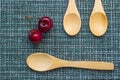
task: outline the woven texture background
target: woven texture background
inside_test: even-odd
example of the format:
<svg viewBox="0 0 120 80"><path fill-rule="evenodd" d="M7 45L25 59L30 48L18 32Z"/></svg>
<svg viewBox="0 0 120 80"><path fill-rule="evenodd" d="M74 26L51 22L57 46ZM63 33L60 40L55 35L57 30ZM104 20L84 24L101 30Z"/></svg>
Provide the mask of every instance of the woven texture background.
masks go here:
<svg viewBox="0 0 120 80"><path fill-rule="evenodd" d="M109 25L108 29L106 33L103 37L95 37L90 33L88 22L89 24L89 17L93 8L94 2L94 0L76 0L77 6L81 16L82 20L82 25L81 30L77 36L73 37L69 37L64 31L62 23L64 14L67 6L68 0L0 0L0 80L109 80L120 80L120 0L102 0L103 5L109 20ZM62 68L42 73L36 72L27 67L26 62L26 60L27 56L35 52L44 52L63 59L70 60L87 60L102 61L113 62L115 65L115 70L113 71L98 71L81 69L69 68ZM46 15L51 17L52 18L54 22L54 26L50 32L48 33L43 33L43 39L42 43L38 45L34 45L30 43L27 37L28 32L30 29L28 23L28 21L23 17L27 15L36 16L37 16L41 17ZM32 19L34 29L35 28L37 28L37 19Z"/></svg>

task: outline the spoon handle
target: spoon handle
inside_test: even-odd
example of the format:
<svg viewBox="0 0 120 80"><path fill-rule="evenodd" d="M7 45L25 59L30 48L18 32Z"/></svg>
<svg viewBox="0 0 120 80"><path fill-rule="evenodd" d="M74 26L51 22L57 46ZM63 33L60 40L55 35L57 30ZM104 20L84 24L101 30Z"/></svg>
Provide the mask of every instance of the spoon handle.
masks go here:
<svg viewBox="0 0 120 80"><path fill-rule="evenodd" d="M62 63L63 67L70 67L83 68L88 69L101 70L114 70L114 64L112 63L104 62L90 61L63 61L63 65Z"/></svg>
<svg viewBox="0 0 120 80"><path fill-rule="evenodd" d="M94 10L93 8L94 12L100 11L103 11L104 13L104 11L101 0L95 0L94 6Z"/></svg>
<svg viewBox="0 0 120 80"><path fill-rule="evenodd" d="M79 12L77 10L77 8L75 0L69 0L68 7L67 6L67 11L65 12L69 13L73 12L71 13L75 12Z"/></svg>

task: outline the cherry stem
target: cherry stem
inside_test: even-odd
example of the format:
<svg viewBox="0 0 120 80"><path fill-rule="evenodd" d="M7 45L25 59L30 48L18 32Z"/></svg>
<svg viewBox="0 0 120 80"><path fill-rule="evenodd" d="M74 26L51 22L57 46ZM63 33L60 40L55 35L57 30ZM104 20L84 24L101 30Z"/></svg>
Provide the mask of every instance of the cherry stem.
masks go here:
<svg viewBox="0 0 120 80"><path fill-rule="evenodd" d="M32 16L25 16L25 18L29 21L29 25L31 29L33 29L31 20L29 19L34 18L38 18L40 17Z"/></svg>
<svg viewBox="0 0 120 80"><path fill-rule="evenodd" d="M30 21L31 17L29 16L25 16L25 18L29 21L29 25L31 29L33 29L31 19Z"/></svg>
<svg viewBox="0 0 120 80"><path fill-rule="evenodd" d="M31 29L33 29L32 24L30 18L29 20L29 25Z"/></svg>

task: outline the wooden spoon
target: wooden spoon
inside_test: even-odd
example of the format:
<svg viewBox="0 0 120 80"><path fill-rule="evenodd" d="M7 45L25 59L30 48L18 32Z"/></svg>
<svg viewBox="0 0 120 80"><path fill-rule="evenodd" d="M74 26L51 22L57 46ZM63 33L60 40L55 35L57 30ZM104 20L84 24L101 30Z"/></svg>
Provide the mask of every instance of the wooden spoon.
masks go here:
<svg viewBox="0 0 120 80"><path fill-rule="evenodd" d="M96 36L103 36L104 35L106 31L108 26L108 22L107 17L102 5L101 0L95 0L95 2L93 10L90 18L90 22L89 23L91 32Z"/></svg>
<svg viewBox="0 0 120 80"><path fill-rule="evenodd" d="M88 69L101 70L114 70L114 64L112 63L103 62L91 61L68 61L60 59L57 58L47 54L43 53L36 53L29 55L26 61L28 66L32 69L36 71L46 71L51 70L56 68L65 67L69 67L84 68Z"/></svg>
<svg viewBox="0 0 120 80"><path fill-rule="evenodd" d="M74 35L78 34L79 30L80 32L81 24L81 19L78 11L76 5L75 0L69 0L68 6L65 14L64 17L63 23L64 29L67 34L71 36L76 36Z"/></svg>

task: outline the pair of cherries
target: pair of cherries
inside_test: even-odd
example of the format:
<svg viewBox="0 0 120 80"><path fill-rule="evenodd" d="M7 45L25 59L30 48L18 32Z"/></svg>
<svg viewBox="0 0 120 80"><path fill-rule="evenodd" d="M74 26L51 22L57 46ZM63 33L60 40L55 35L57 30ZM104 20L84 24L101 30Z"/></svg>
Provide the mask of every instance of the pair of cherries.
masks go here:
<svg viewBox="0 0 120 80"><path fill-rule="evenodd" d="M45 33L50 31L53 26L53 22L51 18L47 16L46 16L39 18L38 23L38 29L33 29L32 27L31 20L29 19L34 18L36 17L26 16L24 17L27 19L28 19L30 26L31 29L28 33L28 37L31 43L32 42L34 44L39 44L42 40L42 32Z"/></svg>

